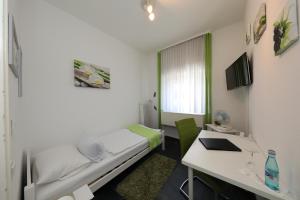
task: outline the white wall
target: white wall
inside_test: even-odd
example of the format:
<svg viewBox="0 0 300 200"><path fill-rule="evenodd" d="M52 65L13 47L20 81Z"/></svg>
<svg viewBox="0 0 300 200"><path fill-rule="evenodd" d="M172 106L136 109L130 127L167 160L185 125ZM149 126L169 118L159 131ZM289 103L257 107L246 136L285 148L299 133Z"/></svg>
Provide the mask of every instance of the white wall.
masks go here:
<svg viewBox="0 0 300 200"><path fill-rule="evenodd" d="M143 59L142 72L142 89L143 87L142 93L143 103L147 104L145 112L145 125L150 126L148 127L158 128L158 113L153 108L154 105L157 105L157 96L155 99L153 96L154 92L157 92L157 54L156 52L152 52L145 55Z"/></svg>
<svg viewBox="0 0 300 200"><path fill-rule="evenodd" d="M39 146L48 145L52 143L65 142L78 139L81 134L100 133L119 128L138 121L138 104L141 99L141 72L140 68L141 54L117 40L52 6L42 1L32 0L23 4L22 11L23 20L22 27L22 43L24 50L24 96L21 102L23 120L20 125L25 134L29 134L36 140L40 142ZM111 72L111 89L107 90L103 89L81 88L73 87L73 62L74 58L110 68Z"/></svg>
<svg viewBox="0 0 300 200"><path fill-rule="evenodd" d="M231 119L231 125L238 130L248 133L248 87L243 87L228 91L227 91L225 70L240 56L246 51L244 36L244 22L242 21L225 27L212 32L212 97L212 101L213 113L218 110L222 110L226 111L229 115Z"/></svg>
<svg viewBox="0 0 300 200"><path fill-rule="evenodd" d="M56 144L77 142L83 135L100 134L120 128L138 122L138 105L142 98L141 89L141 66L142 56L139 52L70 15L40 0L18 1L20 9L15 14L19 16L16 24L20 42L23 49L23 98L12 96L11 100L13 105L12 112L17 114L13 118L13 144L18 150L14 158L17 162L14 183L18 191L20 180L20 168L21 152L26 146L36 150ZM73 80L73 58L110 68L111 72L111 89L107 90L103 89L81 88L74 87ZM11 84L12 92L17 95L15 80L12 76ZM19 199L19 192L15 192L15 199Z"/></svg>
<svg viewBox="0 0 300 200"><path fill-rule="evenodd" d="M252 40L252 44L248 47L248 51L252 56L254 72L254 82L249 94L250 104L250 130L254 135L257 141L264 150L273 149L277 151L277 159L279 163L281 181L286 183L291 191L297 196L295 199L300 199L300 192L299 188L300 182L300 161L299 157L300 135L299 117L300 109L299 105L300 99L299 85L300 73L299 61L300 45L299 41L280 56L274 56L273 47L273 24L280 12L282 4L287 1L279 0L267 0L267 29L258 44L254 45ZM245 16L246 24L253 23L257 12L263 0L247 0L247 8Z"/></svg>

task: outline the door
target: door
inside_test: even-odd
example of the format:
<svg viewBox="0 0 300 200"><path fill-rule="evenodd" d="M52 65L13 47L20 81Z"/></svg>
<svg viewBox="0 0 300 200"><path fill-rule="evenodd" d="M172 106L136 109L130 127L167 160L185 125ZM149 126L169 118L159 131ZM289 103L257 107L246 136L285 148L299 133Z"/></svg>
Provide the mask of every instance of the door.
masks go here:
<svg viewBox="0 0 300 200"><path fill-rule="evenodd" d="M7 41L7 0L0 0L0 18L1 16L0 23L0 199L6 200L10 200L10 179L11 175L10 168L11 170L9 159L10 161L9 151L6 151L11 148L9 142L10 140L10 133L8 107L8 70L7 59L5 59L7 56L7 44L3 41Z"/></svg>

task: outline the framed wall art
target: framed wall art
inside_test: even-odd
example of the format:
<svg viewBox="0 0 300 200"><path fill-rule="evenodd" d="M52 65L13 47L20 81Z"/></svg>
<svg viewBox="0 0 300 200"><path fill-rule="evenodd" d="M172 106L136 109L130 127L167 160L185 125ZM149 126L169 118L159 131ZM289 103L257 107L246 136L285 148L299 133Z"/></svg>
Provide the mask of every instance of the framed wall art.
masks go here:
<svg viewBox="0 0 300 200"><path fill-rule="evenodd" d="M257 44L264 33L266 29L267 25L266 7L266 3L263 3L260 7L253 25L253 33L254 43Z"/></svg>
<svg viewBox="0 0 300 200"><path fill-rule="evenodd" d="M285 51L294 43L299 39L298 21L297 4L296 0L288 0L281 12L277 20L274 24L273 38L274 42L274 49L275 55L279 55L283 53Z"/></svg>
<svg viewBox="0 0 300 200"><path fill-rule="evenodd" d="M8 64L9 66L16 78L18 78L18 53L19 45L17 37L15 25L13 15L9 14L8 21Z"/></svg>
<svg viewBox="0 0 300 200"><path fill-rule="evenodd" d="M74 59L74 83L76 87L87 87L98 88L109 89L110 87L110 70L109 68L101 67L97 65L91 64L78 60Z"/></svg>

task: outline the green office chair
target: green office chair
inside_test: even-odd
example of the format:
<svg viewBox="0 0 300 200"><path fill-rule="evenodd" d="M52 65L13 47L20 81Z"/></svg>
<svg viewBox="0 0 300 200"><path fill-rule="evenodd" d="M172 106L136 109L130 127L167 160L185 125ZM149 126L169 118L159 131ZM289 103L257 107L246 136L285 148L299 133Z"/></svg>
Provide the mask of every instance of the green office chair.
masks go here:
<svg viewBox="0 0 300 200"><path fill-rule="evenodd" d="M181 157L183 157L199 134L199 131L193 118L187 118L189 119L185 119L178 121L175 122L179 135L180 149L181 153ZM203 173L196 171L195 172L196 176L194 176L194 180L198 180L199 181L205 185L213 191L214 191L215 199L218 199L219 195L225 186L225 184L221 181ZM188 179L186 179L182 184L180 188L180 192L187 198L189 198L188 194L183 190L183 187L188 183Z"/></svg>

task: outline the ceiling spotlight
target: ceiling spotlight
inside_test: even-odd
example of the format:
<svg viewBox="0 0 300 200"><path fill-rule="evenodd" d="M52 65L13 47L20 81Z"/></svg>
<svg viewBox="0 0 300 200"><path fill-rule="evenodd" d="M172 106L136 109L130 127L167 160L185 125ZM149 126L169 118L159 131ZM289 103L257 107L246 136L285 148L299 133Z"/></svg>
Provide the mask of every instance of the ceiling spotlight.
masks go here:
<svg viewBox="0 0 300 200"><path fill-rule="evenodd" d="M153 21L155 18L154 9L155 11L155 0L142 0L142 5L143 9L147 14L150 21Z"/></svg>
<svg viewBox="0 0 300 200"><path fill-rule="evenodd" d="M154 13L150 13L148 17L149 17L150 21L153 21L155 18L155 14Z"/></svg>
<svg viewBox="0 0 300 200"><path fill-rule="evenodd" d="M146 10L147 8L147 10L149 14L153 12L153 6L150 4L148 4Z"/></svg>

